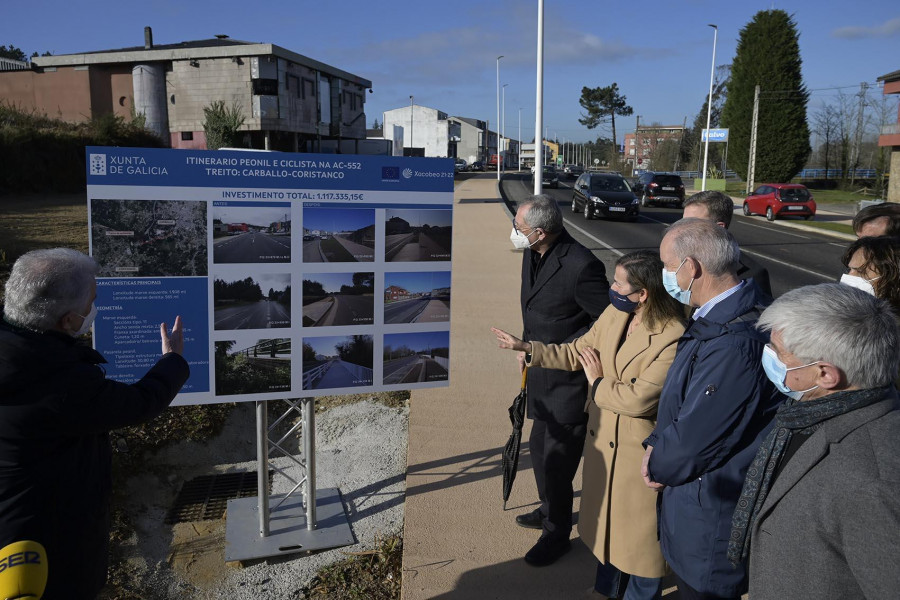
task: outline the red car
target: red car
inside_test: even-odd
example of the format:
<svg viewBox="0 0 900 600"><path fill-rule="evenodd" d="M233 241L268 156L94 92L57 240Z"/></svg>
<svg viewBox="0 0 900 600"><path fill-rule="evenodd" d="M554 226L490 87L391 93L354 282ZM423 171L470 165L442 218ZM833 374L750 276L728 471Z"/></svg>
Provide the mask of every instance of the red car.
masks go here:
<svg viewBox="0 0 900 600"><path fill-rule="evenodd" d="M784 184L762 184L743 201L743 214L749 216L753 214L764 214L769 221L774 221L777 217L792 216L802 216L809 220L814 218L816 211L816 204L808 189L802 184Z"/></svg>

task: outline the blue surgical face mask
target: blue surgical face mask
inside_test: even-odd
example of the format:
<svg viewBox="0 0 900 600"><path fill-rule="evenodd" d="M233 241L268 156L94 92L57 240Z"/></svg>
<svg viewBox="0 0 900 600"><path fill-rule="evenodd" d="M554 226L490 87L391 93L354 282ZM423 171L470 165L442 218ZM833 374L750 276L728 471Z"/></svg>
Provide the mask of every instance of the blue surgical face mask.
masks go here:
<svg viewBox="0 0 900 600"><path fill-rule="evenodd" d="M691 291L691 287L695 279L692 278L687 290L682 290L677 281L677 273L687 260L687 256L680 264L678 268L673 272L668 271L664 266L662 272L663 285L668 293L679 302L686 305L690 305Z"/></svg>
<svg viewBox="0 0 900 600"><path fill-rule="evenodd" d="M776 387L782 393L795 400L800 400L804 394L817 388L819 386L814 386L806 390L798 391L793 390L786 385L785 381L787 372L816 364L820 361L816 361L805 365L789 368L779 359L774 349L768 344L764 346L762 358L762 365L766 374L769 379Z"/></svg>
<svg viewBox="0 0 900 600"><path fill-rule="evenodd" d="M609 295L610 303L618 310L628 313L633 312L639 304L639 302L629 300L627 296L618 293L611 288L609 290ZM637 292L632 292L633 294Z"/></svg>

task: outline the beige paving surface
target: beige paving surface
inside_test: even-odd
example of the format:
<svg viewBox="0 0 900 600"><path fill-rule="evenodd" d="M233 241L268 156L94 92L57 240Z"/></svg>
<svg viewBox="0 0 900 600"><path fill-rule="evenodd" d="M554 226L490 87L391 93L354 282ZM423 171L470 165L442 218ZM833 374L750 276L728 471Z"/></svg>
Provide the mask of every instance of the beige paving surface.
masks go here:
<svg viewBox="0 0 900 600"><path fill-rule="evenodd" d="M462 181L456 191L454 215L450 387L413 392L411 399L403 565L403 599L533 599L582 598L594 580L594 558L581 542L573 539L573 550L551 567L533 568L521 559L537 538L540 532L517 527L513 517L534 508L537 497L527 449L528 428L523 435L523 454L518 475L506 513L501 502L500 452L510 432L507 409L519 389L520 377L513 352L498 349L489 328L495 326L515 331L521 328L519 300L521 252L513 249L509 239L511 223L499 198L496 179L486 176Z"/></svg>

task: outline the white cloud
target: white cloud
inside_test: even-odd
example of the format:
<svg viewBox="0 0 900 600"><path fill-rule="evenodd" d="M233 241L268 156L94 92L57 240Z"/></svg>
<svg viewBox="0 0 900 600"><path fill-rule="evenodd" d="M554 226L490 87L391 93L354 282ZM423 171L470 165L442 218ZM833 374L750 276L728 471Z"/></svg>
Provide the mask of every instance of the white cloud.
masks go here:
<svg viewBox="0 0 900 600"><path fill-rule="evenodd" d="M832 36L841 38L854 39L890 37L900 34L900 18L894 18L874 27L850 26L839 28L832 31Z"/></svg>

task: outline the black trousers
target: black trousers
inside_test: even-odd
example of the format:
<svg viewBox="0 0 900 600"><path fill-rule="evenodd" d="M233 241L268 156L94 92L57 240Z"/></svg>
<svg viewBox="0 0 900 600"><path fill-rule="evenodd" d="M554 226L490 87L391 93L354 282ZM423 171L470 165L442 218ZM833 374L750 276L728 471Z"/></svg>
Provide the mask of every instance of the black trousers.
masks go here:
<svg viewBox="0 0 900 600"><path fill-rule="evenodd" d="M543 535L567 539L571 533L574 491L572 483L582 456L587 424L562 424L534 419L529 441L529 446L539 498L541 502L540 512L543 518Z"/></svg>

